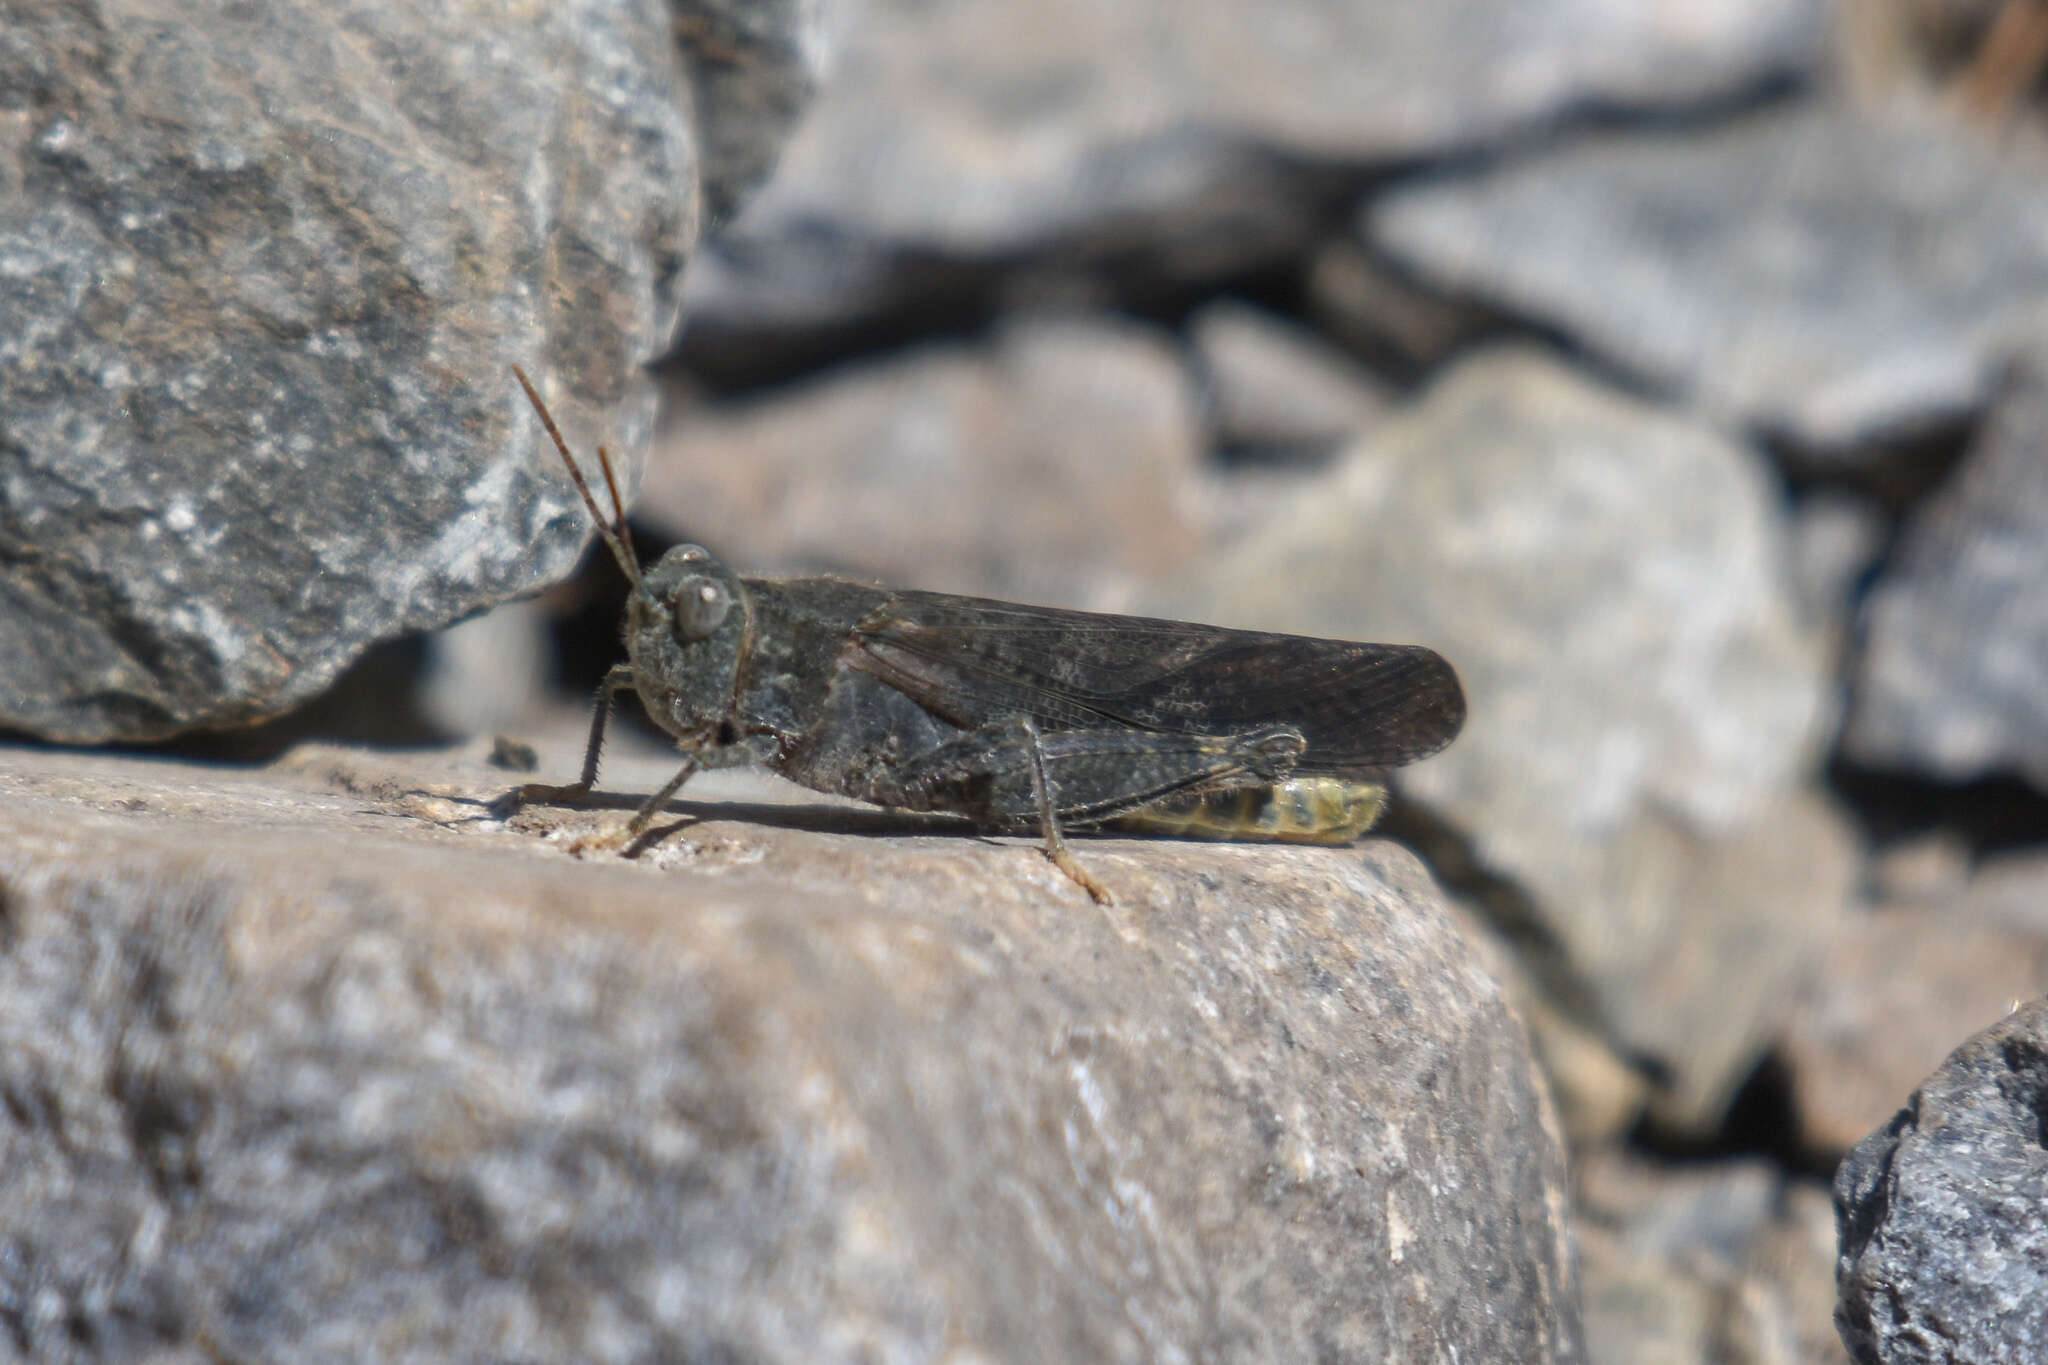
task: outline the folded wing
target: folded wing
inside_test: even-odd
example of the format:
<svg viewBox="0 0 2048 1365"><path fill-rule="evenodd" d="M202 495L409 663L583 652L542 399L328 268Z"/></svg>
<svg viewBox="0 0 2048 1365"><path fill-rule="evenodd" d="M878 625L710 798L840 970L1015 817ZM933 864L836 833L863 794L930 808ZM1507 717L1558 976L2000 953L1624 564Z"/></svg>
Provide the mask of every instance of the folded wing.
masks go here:
<svg viewBox="0 0 2048 1365"><path fill-rule="evenodd" d="M1411 762L1445 747L1462 726L1466 706L1455 673L1443 657L1424 647L1352 642L1244 631L1165 620L1074 612L934 593L902 592L857 627L853 664L904 692L932 713L969 728L1024 713L1046 729L1134 728L1161 732L1227 735L1285 723L1301 730L1309 745L1295 771L1302 774L1352 775Z"/></svg>

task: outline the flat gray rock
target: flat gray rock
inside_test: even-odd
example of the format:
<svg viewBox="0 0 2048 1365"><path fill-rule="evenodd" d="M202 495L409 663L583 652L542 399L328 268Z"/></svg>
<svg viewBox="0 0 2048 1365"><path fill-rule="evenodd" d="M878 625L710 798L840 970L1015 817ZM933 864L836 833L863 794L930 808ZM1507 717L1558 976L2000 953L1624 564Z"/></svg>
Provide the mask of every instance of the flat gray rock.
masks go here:
<svg viewBox="0 0 2048 1365"><path fill-rule="evenodd" d="M1467 689L1470 721L1448 751L1400 773L1401 791L1426 801L1469 837L1478 865L1526 890L1631 1050L1663 1059L1673 1080L1662 1101L1675 1123L1708 1126L1768 1040L1800 965L1843 903L1854 868L1854 849L1833 811L1800 787L1829 723L1820 637L1800 623L1782 578L1784 527L1760 456L1699 424L1592 385L1536 350L1503 348L1478 354L1353 449L1333 473L1155 603L1165 614L1332 637L1431 644L1453 661Z"/></svg>
<svg viewBox="0 0 2048 1365"><path fill-rule="evenodd" d="M732 402L710 404L680 415L662 434L636 514L652 526L702 542L745 571L838 571L891 584L1066 606L1106 608L1127 603L1135 585L1172 576L1201 546L1197 481L1203 448L1194 392L1170 336L1104 315L1013 321L983 343L933 343Z"/></svg>
<svg viewBox="0 0 2048 1365"><path fill-rule="evenodd" d="M517 360L545 382L577 430L600 429L635 469L651 423L654 393L637 368L665 348L678 316L681 271L696 236L699 165L668 8L654 1L535 10L486 24L464 10L381 3L206 5L35 0L0 9L0 315L0 724L67 741L134 739L264 718L316 694L372 641L435 626L540 585L569 566L588 528L507 371Z"/></svg>
<svg viewBox="0 0 2048 1365"><path fill-rule="evenodd" d="M1425 180L1372 202L1361 223L1370 243L1441 287L1472 295L1565 332L1614 362L1736 426L1769 433L1826 455L1961 418L1986 400L2007 334L2048 302L2048 173L2025 154L2000 158L1978 134L1928 114L1882 114L1798 103L1686 133L1666 127L1591 136L1472 175Z"/></svg>
<svg viewBox="0 0 2048 1365"><path fill-rule="evenodd" d="M1106 285L1214 278L1300 250L1327 216L1319 200L1361 168L1489 142L1588 105L1660 109L1723 96L1810 67L1820 50L1825 6L1812 0L1666 0L1621 6L1590 0L1530 6L1499 0L1417 5L1397 0L1294 0L1248 8L1231 0L1047 0L1021 8L1004 0L873 0L847 28L838 68L789 147L777 175L693 274L686 352L709 366L734 363L734 351L772 345L780 334L850 326L865 313L907 306L910 292L931 288L931 261L973 262L986 278L1103 269Z"/></svg>
<svg viewBox="0 0 2048 1365"><path fill-rule="evenodd" d="M575 838L626 819L624 809L532 810L508 827L481 814L508 777L468 757L312 749L262 773L13 749L0 768L0 1294L4 1338L30 1358L354 1359L372 1341L381 1360L1083 1361L1389 1359L1580 1360L1561 1151L1519 1027L1413 857L1387 842L1322 852L1122 840L1077 840L1079 854L1122 900L1099 908L1024 840L984 840L768 792L732 778L692 789L658 844L637 862L567 853ZM645 791L668 769L622 746L604 790ZM543 775L574 756L544 748Z"/></svg>
<svg viewBox="0 0 2048 1365"><path fill-rule="evenodd" d="M1860 763L1950 781L2014 772L2048 791L2048 558L2048 354L2037 348L2012 373L1991 418L1961 466L1915 517L1869 599L1844 751Z"/></svg>
<svg viewBox="0 0 2048 1365"><path fill-rule="evenodd" d="M2035 999L1964 1043L1918 1088L1892 1121L1859 1144L1836 1174L1835 1192L1840 1244L1838 1326L1858 1365L1976 1365L2048 1359L2048 1147L2043 1144L2043 1114L2048 1112L2048 1000Z"/></svg>

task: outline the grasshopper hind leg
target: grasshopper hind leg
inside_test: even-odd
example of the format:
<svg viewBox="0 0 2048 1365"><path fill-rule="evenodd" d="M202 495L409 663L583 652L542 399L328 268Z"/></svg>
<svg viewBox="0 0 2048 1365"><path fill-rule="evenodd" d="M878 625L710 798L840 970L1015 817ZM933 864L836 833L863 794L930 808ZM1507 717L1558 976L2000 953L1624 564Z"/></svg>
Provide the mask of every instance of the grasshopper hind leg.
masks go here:
<svg viewBox="0 0 2048 1365"><path fill-rule="evenodd" d="M1187 735L1120 728L1042 732L1029 717L1020 716L980 727L872 773L853 794L883 805L922 810L950 810L971 816L988 829L1019 833L1036 830L1044 838L1046 857L1099 902L1110 903L1110 895L1075 859L1064 838L1063 825L1094 827L1177 794L1284 780L1306 746L1300 731L1283 726L1228 736Z"/></svg>
<svg viewBox="0 0 2048 1365"><path fill-rule="evenodd" d="M1100 905L1113 905L1113 899L1108 890L1082 867L1066 844L1051 794L1051 787L1046 775L1043 748L1035 725L1027 717L1019 722L1027 741L1030 776L1045 845L1044 854L1062 872L1079 885Z"/></svg>

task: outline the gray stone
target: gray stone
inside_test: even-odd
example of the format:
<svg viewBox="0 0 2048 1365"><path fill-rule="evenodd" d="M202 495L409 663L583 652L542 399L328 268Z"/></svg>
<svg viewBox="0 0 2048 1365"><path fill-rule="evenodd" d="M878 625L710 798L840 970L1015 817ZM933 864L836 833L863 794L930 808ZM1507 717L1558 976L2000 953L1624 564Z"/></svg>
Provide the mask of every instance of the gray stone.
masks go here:
<svg viewBox="0 0 2048 1365"><path fill-rule="evenodd" d="M2039 991L2048 977L2048 857L2012 855L1986 864L1959 894L1933 904L1897 905L1850 917L1836 927L1799 992L1776 1050L1789 1069L1803 1145L1821 1153L1844 1153L1896 1109L1901 1096L1939 1065L1952 1043Z"/></svg>
<svg viewBox="0 0 2048 1365"><path fill-rule="evenodd" d="M481 764L482 745L464 753L390 757L313 748L259 773L10 749L0 772L0 1338L31 1358L506 1359L849 1361L1580 1360L1561 1150L1519 1029L1412 856L1384 841L1341 852L1088 839L1078 851L1123 900L1097 908L1026 840L983 840L833 807L785 805L734 775L698 790L641 861L569 856L573 837L625 819L622 809L531 810L512 828L479 817L508 775ZM605 789L644 791L669 765L625 745ZM544 742L541 772L574 757Z"/></svg>
<svg viewBox="0 0 2048 1365"><path fill-rule="evenodd" d="M1465 683L1471 718L1448 751L1400 773L1400 787L1466 833L1477 865L1523 888L1632 1050L1665 1060L1673 1079L1662 1101L1674 1123L1709 1126L1762 1049L1808 954L1844 902L1854 870L1854 845L1829 806L1800 787L1829 724L1821 642L1799 620L1783 584L1783 527L1760 456L1709 429L1585 382L1539 352L1509 348L1475 356L1347 455L1334 474L1154 603L1170 615L1345 638L1427 643L1448 655Z"/></svg>
<svg viewBox="0 0 2048 1365"><path fill-rule="evenodd" d="M984 344L935 343L725 404L704 405L682 415L663 433L637 515L656 528L705 543L729 562L753 570L839 571L892 584L1070 606L1103 608L1124 604L1136 584L1173 574L1192 558L1200 544L1196 488L1201 445L1193 391L1171 340L1155 330L1101 316L1013 321Z"/></svg>
<svg viewBox="0 0 2048 1365"><path fill-rule="evenodd" d="M0 398L0 724L71 742L144 737L263 718L316 694L372 641L438 625L539 585L569 566L587 526L506 370L516 359L545 381L577 428L598 423L635 469L653 417L653 390L637 370L666 346L678 313L681 271L696 236L698 162L667 8L653 1L547 7L490 24L463 10L369 2L166 5L145 0L7 0L0 11Z"/></svg>
<svg viewBox="0 0 2048 1365"><path fill-rule="evenodd" d="M1529 6L1493 0L1415 6L1402 0L1289 0L1248 9L1234 0L1042 0L1022 9L1007 0L871 0L847 34L838 66L767 187L693 273L686 354L707 366L735 365L743 353L799 344L789 335L854 327L866 313L928 305L933 260L972 264L982 290L1015 276L1100 272L1109 291L1223 277L1306 249L1325 220L1332 187L1356 183L1360 169L1491 141L1587 105L1668 108L1728 94L1811 66L1821 46L1825 6L1813 0L1665 0L1619 7L1596 0Z"/></svg>
<svg viewBox="0 0 2048 1365"><path fill-rule="evenodd" d="M1844 752L1861 763L1950 781L2013 772L2048 787L2048 582L2048 461L2041 455L2048 431L2048 350L2015 369L1991 419L1961 467L1918 514L1869 599Z"/></svg>
<svg viewBox="0 0 2048 1365"><path fill-rule="evenodd" d="M1470 294L1568 333L1622 367L1737 425L1785 437L1817 454L1847 457L1875 437L1911 433L1970 414L1987 399L2007 332L2048 303L2048 183L2029 157L2000 159L1978 135L1928 114L1858 113L1799 103L1688 133L1663 128L1595 135L1469 176L1428 180L1372 202L1362 224L1373 245L1442 287Z"/></svg>
<svg viewBox="0 0 2048 1365"><path fill-rule="evenodd" d="M1203 387L1211 441L1218 446L1251 453L1321 455L1355 437L1393 404L1389 386L1310 331L1262 308L1226 299L1204 306L1189 321L1189 339Z"/></svg>
<svg viewBox="0 0 2048 1365"><path fill-rule="evenodd" d="M795 124L830 65L837 37L823 10L828 0L670 0L674 29L692 89L692 110L696 116L707 226L714 228L728 220L748 195L769 177Z"/></svg>
<svg viewBox="0 0 2048 1365"><path fill-rule="evenodd" d="M1835 1188L1839 1243L1837 1324L1853 1358L1863 1365L1902 1365L1921 1362L1967 1365L2048 1359L2048 1145L2043 1142L2043 1115L2048 1112L2048 1001L2037 998L1963 1044L1916 1091L1892 1121L1859 1144L1837 1172Z"/></svg>

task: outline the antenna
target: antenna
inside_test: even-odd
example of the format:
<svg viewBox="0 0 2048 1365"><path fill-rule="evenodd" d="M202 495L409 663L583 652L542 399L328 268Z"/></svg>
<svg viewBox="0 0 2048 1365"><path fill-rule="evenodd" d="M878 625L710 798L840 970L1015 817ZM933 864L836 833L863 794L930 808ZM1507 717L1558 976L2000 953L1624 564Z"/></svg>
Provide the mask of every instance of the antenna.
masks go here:
<svg viewBox="0 0 2048 1365"><path fill-rule="evenodd" d="M605 447L599 444L596 451L615 512L613 532L618 543L624 547L628 558L632 561L630 576L637 586L639 575L639 566L636 550L628 533L623 511L623 505L613 467Z"/></svg>
<svg viewBox="0 0 2048 1365"><path fill-rule="evenodd" d="M558 451L599 532L623 572L636 589L641 588L642 578L639 563L626 529L623 506L613 468L604 449L598 448L598 456L614 509L614 521L607 522L555 422L535 387L521 368L514 364L513 372Z"/></svg>

